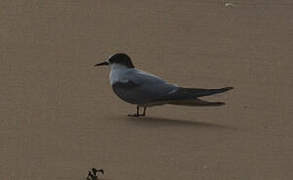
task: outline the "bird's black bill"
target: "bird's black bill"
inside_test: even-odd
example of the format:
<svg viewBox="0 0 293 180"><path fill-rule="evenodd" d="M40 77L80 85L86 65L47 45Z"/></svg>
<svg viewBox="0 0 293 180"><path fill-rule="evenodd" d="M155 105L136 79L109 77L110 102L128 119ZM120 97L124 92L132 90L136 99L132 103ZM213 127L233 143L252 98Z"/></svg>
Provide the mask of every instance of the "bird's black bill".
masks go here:
<svg viewBox="0 0 293 180"><path fill-rule="evenodd" d="M94 67L98 66L109 65L109 63L105 61L106 62L99 63L93 66L96 66Z"/></svg>

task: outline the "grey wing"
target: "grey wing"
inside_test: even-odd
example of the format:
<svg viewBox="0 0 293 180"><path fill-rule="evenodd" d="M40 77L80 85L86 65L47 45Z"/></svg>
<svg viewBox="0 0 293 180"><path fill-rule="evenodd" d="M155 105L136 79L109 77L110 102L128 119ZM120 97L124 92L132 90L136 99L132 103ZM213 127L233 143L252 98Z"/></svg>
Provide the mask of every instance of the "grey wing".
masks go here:
<svg viewBox="0 0 293 180"><path fill-rule="evenodd" d="M119 97L123 99L121 96L123 96L125 101L135 104L149 104L158 99L174 92L179 88L176 85L170 84L158 77L139 70L134 69L133 71L129 71L126 75L127 79L127 83L124 83L124 88L119 88L121 92L122 91L120 96L116 93Z"/></svg>

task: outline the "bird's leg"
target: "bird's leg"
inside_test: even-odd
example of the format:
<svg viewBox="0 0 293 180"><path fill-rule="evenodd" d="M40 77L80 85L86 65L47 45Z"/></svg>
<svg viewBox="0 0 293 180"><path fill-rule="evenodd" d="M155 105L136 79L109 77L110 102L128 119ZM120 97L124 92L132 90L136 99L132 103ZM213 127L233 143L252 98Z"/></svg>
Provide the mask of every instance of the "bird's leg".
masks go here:
<svg viewBox="0 0 293 180"><path fill-rule="evenodd" d="M134 117L139 117L140 116L139 111L139 106L137 104L137 110L136 114L130 114L127 116Z"/></svg>
<svg viewBox="0 0 293 180"><path fill-rule="evenodd" d="M145 105L144 107L143 114L141 114L141 116L145 116L146 115L146 111L147 107Z"/></svg>
<svg viewBox="0 0 293 180"><path fill-rule="evenodd" d="M137 104L137 111L136 115L137 117L140 116L139 111L139 106Z"/></svg>

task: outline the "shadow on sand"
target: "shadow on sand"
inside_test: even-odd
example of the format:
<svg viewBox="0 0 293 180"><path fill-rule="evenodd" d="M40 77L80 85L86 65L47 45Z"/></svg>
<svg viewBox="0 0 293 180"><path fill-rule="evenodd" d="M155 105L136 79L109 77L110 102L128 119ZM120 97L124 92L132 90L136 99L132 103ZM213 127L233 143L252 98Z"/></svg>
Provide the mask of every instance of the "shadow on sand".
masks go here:
<svg viewBox="0 0 293 180"><path fill-rule="evenodd" d="M237 130L237 128L231 127L224 125L212 123L196 121L186 120L169 119L165 118L153 117L138 117L140 118L132 117L127 117L124 119L126 119L138 125L146 126L151 127L173 126L180 127L194 127L201 128L218 129Z"/></svg>

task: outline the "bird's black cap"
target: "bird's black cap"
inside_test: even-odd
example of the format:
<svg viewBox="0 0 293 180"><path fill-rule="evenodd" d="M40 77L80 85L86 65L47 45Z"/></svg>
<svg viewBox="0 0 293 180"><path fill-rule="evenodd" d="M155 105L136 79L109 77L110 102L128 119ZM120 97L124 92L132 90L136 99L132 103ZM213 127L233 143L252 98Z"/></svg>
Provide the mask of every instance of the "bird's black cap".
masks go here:
<svg viewBox="0 0 293 180"><path fill-rule="evenodd" d="M129 68L134 68L134 66L132 62L130 57L127 54L123 53L117 53L112 56L106 61L99 63L93 66L98 66L109 65L114 64L114 63L123 65Z"/></svg>
<svg viewBox="0 0 293 180"><path fill-rule="evenodd" d="M110 60L108 60L110 64L117 63L117 64L121 64L129 68L134 68L134 66L132 62L130 57L127 54L123 53L119 53L115 54L108 59Z"/></svg>

